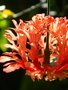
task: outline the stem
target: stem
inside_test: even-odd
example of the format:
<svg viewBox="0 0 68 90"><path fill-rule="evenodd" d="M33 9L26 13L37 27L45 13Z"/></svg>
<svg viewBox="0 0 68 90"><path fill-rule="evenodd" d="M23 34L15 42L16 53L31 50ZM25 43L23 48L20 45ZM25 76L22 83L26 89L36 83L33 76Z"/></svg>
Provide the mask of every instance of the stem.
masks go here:
<svg viewBox="0 0 68 90"><path fill-rule="evenodd" d="M48 5L47 10L47 15L49 15L50 9L50 0L47 0Z"/></svg>
<svg viewBox="0 0 68 90"><path fill-rule="evenodd" d="M44 51L44 59L46 64L49 64L50 60L50 56L49 43L49 32L47 32L46 43L46 47Z"/></svg>
<svg viewBox="0 0 68 90"><path fill-rule="evenodd" d="M46 64L49 64L50 62L50 56L49 43L49 32L47 32L46 43L46 47L44 51L44 59ZM51 1L47 0L48 4L47 13L48 16L49 14L50 9L49 6L50 2ZM47 27L47 31L49 28L50 27Z"/></svg>

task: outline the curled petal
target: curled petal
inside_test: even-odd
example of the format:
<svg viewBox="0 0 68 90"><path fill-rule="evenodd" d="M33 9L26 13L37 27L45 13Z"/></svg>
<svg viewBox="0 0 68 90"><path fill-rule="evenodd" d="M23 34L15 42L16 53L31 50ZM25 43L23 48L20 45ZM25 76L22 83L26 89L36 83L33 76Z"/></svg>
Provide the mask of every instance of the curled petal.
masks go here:
<svg viewBox="0 0 68 90"><path fill-rule="evenodd" d="M6 56L1 56L0 59L0 63L3 63L8 61L15 60L13 58Z"/></svg>
<svg viewBox="0 0 68 90"><path fill-rule="evenodd" d="M14 64L12 63L10 64L6 67L3 68L3 71L7 73L9 73L16 70L20 68L20 65L15 63ZM5 66L6 66L6 65L5 64Z"/></svg>
<svg viewBox="0 0 68 90"><path fill-rule="evenodd" d="M7 48L10 48L14 50L18 51L18 48L14 45L8 44L3 45Z"/></svg>

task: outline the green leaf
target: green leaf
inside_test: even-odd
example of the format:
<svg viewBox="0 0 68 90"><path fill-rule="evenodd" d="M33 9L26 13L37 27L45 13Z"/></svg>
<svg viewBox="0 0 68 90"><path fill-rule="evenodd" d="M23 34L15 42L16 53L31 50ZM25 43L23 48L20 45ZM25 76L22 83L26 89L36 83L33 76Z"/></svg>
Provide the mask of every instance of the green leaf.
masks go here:
<svg viewBox="0 0 68 90"><path fill-rule="evenodd" d="M0 49L4 52L7 50L4 46L4 44L8 43L6 39L3 37L1 37L0 40Z"/></svg>

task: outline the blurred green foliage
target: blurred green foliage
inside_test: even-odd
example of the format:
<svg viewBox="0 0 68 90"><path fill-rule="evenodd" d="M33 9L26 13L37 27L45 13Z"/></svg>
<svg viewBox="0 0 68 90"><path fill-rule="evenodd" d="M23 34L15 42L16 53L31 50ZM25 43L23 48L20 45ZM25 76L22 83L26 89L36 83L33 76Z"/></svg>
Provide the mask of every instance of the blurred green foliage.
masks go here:
<svg viewBox="0 0 68 90"><path fill-rule="evenodd" d="M8 43L5 37L4 38L5 30L9 28L10 24L11 21L10 21L14 14L12 11L8 9L3 9L5 10L0 11L0 49L4 52L7 50L4 46L4 44Z"/></svg>
<svg viewBox="0 0 68 90"><path fill-rule="evenodd" d="M5 43L7 43L7 41L4 37L5 30L9 27L9 20L3 18L3 17L0 13L0 48L3 52L7 50L6 49L4 46Z"/></svg>

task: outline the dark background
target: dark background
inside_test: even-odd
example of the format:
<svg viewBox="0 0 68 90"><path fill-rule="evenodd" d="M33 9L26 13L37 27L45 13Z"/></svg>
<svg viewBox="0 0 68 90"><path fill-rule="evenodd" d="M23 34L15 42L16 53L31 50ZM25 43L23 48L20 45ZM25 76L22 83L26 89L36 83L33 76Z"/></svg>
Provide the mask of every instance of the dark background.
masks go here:
<svg viewBox="0 0 68 90"><path fill-rule="evenodd" d="M21 69L13 72L12 73L8 73L8 74L3 72L2 69L2 64L0 64L0 90L68 90L68 79L62 80L63 81L56 80L51 82L42 80L38 81L37 79L35 82L32 81L30 77L26 76L25 75L25 71ZM12 11L16 13L20 11L30 7L31 6L36 4L40 2L40 0L0 0L0 5L6 5L6 8L11 10ZM67 0L50 0L50 10L52 10L56 11L57 14L53 17L59 17L64 16L68 17L68 5ZM38 8L34 10L24 14L21 16L15 19L18 21L20 20L18 19L23 19L24 21L27 20L31 19L31 18L34 14L41 13L46 13L46 9L44 9L40 7L41 8ZM0 53L2 54L1 50Z"/></svg>

